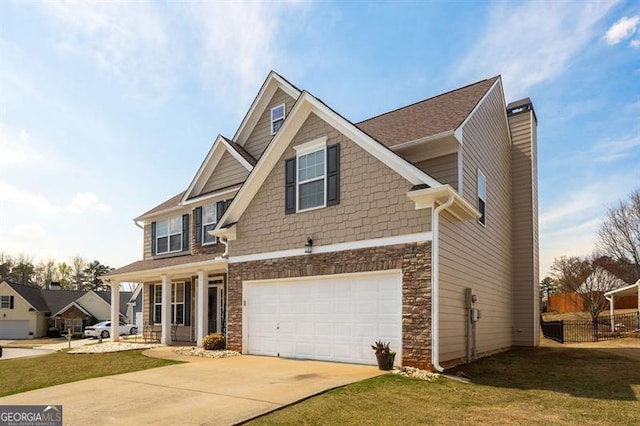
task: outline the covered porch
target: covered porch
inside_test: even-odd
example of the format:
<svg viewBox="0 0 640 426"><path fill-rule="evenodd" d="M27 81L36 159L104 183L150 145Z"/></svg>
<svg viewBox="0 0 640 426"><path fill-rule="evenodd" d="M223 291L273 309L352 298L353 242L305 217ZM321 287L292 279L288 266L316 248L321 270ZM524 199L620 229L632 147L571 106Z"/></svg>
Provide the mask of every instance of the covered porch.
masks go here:
<svg viewBox="0 0 640 426"><path fill-rule="evenodd" d="M225 308L227 260L219 255L188 255L139 261L115 270L102 277L111 287L112 307L111 317L112 323L111 340L116 341L120 340L117 330L119 311L113 309L113 300L119 300L120 285L124 282L135 282L143 285L143 325L141 330L144 336L159 340L161 344L170 345L174 343L202 345L202 339L211 332L225 332L226 313Z"/></svg>
<svg viewBox="0 0 640 426"><path fill-rule="evenodd" d="M613 290L609 291L604 294L605 299L609 302L610 315L611 321L611 329L613 330L617 328L614 320L617 299L627 298L635 301L635 307L637 311L637 329L640 329L640 279L636 283Z"/></svg>

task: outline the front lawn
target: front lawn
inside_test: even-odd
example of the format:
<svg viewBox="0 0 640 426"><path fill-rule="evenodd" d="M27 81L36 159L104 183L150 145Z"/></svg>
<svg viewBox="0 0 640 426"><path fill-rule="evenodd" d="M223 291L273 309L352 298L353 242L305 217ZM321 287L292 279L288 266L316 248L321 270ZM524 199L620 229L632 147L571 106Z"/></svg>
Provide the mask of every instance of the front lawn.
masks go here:
<svg viewBox="0 0 640 426"><path fill-rule="evenodd" d="M153 358L142 355L142 350L97 354L81 354L71 355L64 352L57 352L41 357L0 360L0 397L35 389L92 378L141 370L174 364L179 362Z"/></svg>
<svg viewBox="0 0 640 426"><path fill-rule="evenodd" d="M260 418L251 423L258 425L285 424L295 425L376 424L558 424L640 424L640 371L635 360L591 349L545 347L537 350L517 350L483 359L461 369L470 376L473 383L466 384L443 377L432 383L389 374L334 390Z"/></svg>

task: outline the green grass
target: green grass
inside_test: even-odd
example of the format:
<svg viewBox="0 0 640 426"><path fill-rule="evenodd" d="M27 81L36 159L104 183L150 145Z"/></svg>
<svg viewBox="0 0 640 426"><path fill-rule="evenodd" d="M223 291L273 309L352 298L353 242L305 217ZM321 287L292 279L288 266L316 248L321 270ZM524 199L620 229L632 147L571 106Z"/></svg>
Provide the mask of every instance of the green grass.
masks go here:
<svg viewBox="0 0 640 426"><path fill-rule="evenodd" d="M97 354L79 354L71 355L64 352L57 352L47 355L33 358L11 359L0 361L0 397L35 389L92 378L130 372L174 364L179 362L153 358L142 355L142 350Z"/></svg>
<svg viewBox="0 0 640 426"><path fill-rule="evenodd" d="M260 418L251 423L257 425L283 424L287 425L384 424L388 425L447 424L524 424L581 424L640 424L640 372L636 361L588 349L543 348L534 351L516 350L484 359L460 369L470 376L473 383L467 384L442 377L433 383L389 374L331 391Z"/></svg>

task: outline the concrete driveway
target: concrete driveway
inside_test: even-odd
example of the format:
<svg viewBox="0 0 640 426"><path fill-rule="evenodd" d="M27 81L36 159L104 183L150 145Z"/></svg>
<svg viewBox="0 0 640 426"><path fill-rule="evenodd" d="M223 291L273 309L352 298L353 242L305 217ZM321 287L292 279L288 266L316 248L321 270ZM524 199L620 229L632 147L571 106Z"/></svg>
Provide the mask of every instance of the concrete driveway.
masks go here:
<svg viewBox="0 0 640 426"><path fill-rule="evenodd" d="M18 358L33 357L45 355L52 353L54 351L47 349L42 349L20 348L11 348L3 347L3 352L0 362L4 360Z"/></svg>
<svg viewBox="0 0 640 426"><path fill-rule="evenodd" d="M247 420L327 390L381 374L376 367L313 361L251 356L238 356L224 359L198 359L193 362L66 384L0 398L0 405L17 404L63 405L63 424L75 425L122 424L181 424L229 425Z"/></svg>

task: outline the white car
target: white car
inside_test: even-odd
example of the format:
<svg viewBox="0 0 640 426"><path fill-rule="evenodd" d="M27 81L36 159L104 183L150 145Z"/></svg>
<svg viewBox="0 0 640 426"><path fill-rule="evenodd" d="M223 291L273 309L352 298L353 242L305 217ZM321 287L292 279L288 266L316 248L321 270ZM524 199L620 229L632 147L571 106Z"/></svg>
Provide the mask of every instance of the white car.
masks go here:
<svg viewBox="0 0 640 426"><path fill-rule="evenodd" d="M96 338L100 337L105 339L110 337L111 329L111 321L104 321L91 326L86 327L83 334L87 337L92 337ZM119 328L119 334L124 335L128 334L133 335L137 334L137 326L133 324L126 324L120 321Z"/></svg>

